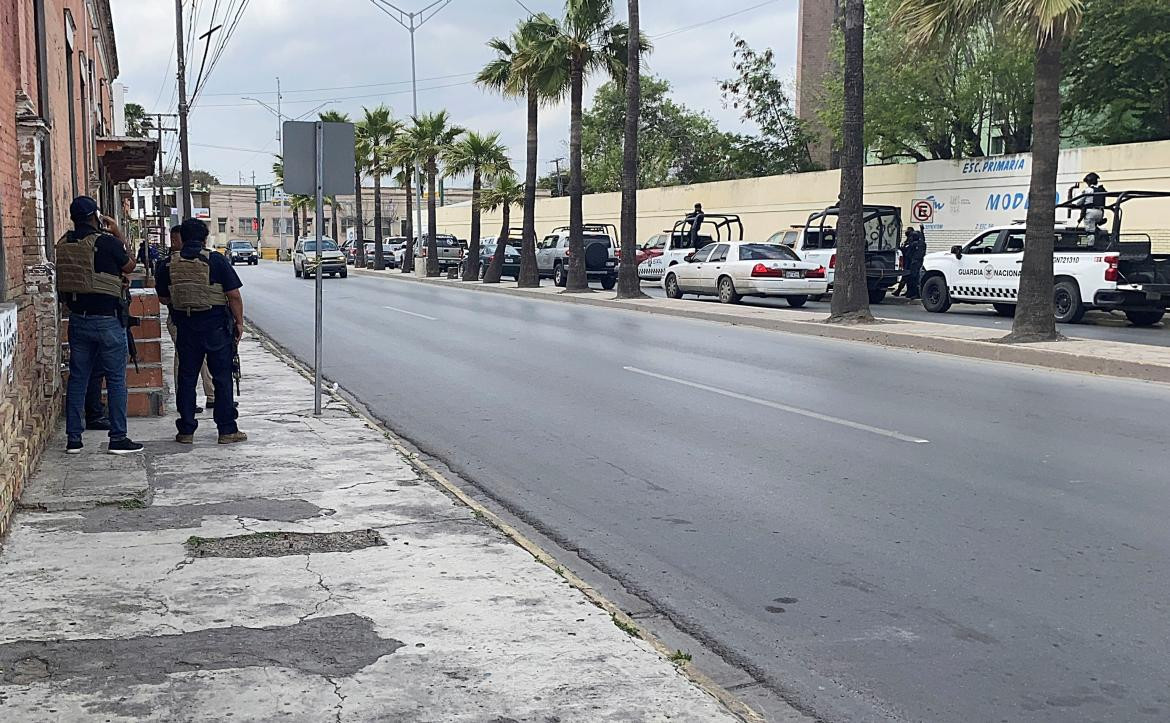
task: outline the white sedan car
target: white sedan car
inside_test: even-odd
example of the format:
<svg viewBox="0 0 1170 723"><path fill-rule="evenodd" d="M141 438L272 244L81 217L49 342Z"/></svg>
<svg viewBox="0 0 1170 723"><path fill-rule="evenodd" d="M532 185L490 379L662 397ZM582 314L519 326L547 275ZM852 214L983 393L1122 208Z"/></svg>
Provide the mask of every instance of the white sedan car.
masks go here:
<svg viewBox="0 0 1170 723"><path fill-rule="evenodd" d="M791 307L802 307L810 296L827 294L826 269L815 263L802 261L791 249L780 245L751 242L716 242L704 246L687 257L686 261L669 268L663 282L667 297L679 299L685 294L716 295L722 303L737 303L742 296L783 296Z"/></svg>

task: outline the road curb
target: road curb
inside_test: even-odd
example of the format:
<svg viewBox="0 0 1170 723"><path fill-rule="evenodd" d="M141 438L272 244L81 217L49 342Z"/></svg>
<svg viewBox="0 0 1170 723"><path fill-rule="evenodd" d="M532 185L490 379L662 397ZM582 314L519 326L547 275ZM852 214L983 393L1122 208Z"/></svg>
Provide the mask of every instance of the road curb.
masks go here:
<svg viewBox="0 0 1170 723"><path fill-rule="evenodd" d="M495 528L531 555L537 562L550 568L581 593L591 602L611 615L623 629L633 630L665 660L670 662L701 690L716 699L731 713L746 723L765 723L765 718L725 688L687 662L673 662L670 656L675 652L656 636L641 626L618 606L566 567L560 564L554 556L475 499L428 464L406 446L401 438L365 410L364 406L345 395L326 391L334 399L345 404L351 412L385 435L393 448L422 476L431 480L458 502L470 508L475 516ZM261 346L276 356L303 377L311 381L315 379L312 370L251 322L247 322L248 331L261 341ZM379 273L355 269L355 273L373 275ZM425 279L409 277L413 280L426 283Z"/></svg>
<svg viewBox="0 0 1170 723"><path fill-rule="evenodd" d="M782 332L859 342L915 351L931 352L982 360L1013 363L1035 367L1170 384L1170 366L1023 345L945 337L934 337L898 331L895 327L903 322L887 321L874 325L838 325L819 322L736 315L732 313L651 305L644 302L614 299L604 295L609 292L595 292L591 294L541 294L522 289L470 282L454 283L445 279L386 274L364 270L355 270L356 274L440 286L451 286L479 292L505 294L524 298L618 309L682 318L709 321Z"/></svg>

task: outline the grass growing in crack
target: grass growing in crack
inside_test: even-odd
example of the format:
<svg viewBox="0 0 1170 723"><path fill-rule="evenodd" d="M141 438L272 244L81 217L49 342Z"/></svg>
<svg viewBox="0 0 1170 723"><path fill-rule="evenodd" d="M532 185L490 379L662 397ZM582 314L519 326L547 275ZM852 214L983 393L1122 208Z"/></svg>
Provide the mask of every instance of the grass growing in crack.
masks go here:
<svg viewBox="0 0 1170 723"><path fill-rule="evenodd" d="M116 506L122 509L143 509L147 506L145 502L136 498L131 498L118 501Z"/></svg>
<svg viewBox="0 0 1170 723"><path fill-rule="evenodd" d="M284 533L278 532L258 532L245 535L237 536L233 538L207 538L196 536L189 537L185 543L185 545L192 548L196 548L209 543L226 539L239 540L278 539Z"/></svg>
<svg viewBox="0 0 1170 723"><path fill-rule="evenodd" d="M615 614L611 614L611 618L614 625L621 630L632 637L640 639L641 637L640 633L637 627L622 620Z"/></svg>
<svg viewBox="0 0 1170 723"><path fill-rule="evenodd" d="M481 510L476 508L472 508L471 511L474 517L479 520L485 520L485 515Z"/></svg>
<svg viewBox="0 0 1170 723"><path fill-rule="evenodd" d="M567 579L566 572L562 566L558 565L554 570L557 575L563 578Z"/></svg>
<svg viewBox="0 0 1170 723"><path fill-rule="evenodd" d="M692 661L692 655L680 649L675 649L677 650L668 657L673 663L678 664L686 663Z"/></svg>

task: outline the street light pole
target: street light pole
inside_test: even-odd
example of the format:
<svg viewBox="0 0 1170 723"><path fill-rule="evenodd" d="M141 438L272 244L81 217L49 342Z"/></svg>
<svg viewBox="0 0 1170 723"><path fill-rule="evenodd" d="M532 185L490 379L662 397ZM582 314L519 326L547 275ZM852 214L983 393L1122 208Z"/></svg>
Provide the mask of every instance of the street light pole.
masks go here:
<svg viewBox="0 0 1170 723"><path fill-rule="evenodd" d="M412 117L418 117L417 79L416 60L415 31L451 2L451 0L435 0L417 12L407 12L387 0L370 0L375 6L397 22L409 32L410 38L412 85ZM421 244L423 238L422 227L422 206L423 196L421 186L421 173L417 158L413 164L413 179L416 197L415 209L416 221L416 234ZM414 243L414 239L408 239L408 243ZM434 233L433 228L428 231Z"/></svg>
<svg viewBox="0 0 1170 723"><path fill-rule="evenodd" d="M285 196L282 184L280 191L280 197L276 198L279 209L279 226L278 230L279 242L279 249L277 255L278 262L285 254L284 228L285 228ZM278 129L277 137L280 153L283 154L283 119L281 111L281 102L282 98L280 82L280 78L276 76L277 92L277 107Z"/></svg>

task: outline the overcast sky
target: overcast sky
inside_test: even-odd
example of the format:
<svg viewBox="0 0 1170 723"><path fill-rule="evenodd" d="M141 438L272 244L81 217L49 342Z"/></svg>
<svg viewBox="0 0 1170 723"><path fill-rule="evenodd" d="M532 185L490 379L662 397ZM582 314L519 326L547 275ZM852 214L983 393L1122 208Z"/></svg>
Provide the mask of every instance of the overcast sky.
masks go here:
<svg viewBox="0 0 1170 723"><path fill-rule="evenodd" d="M277 152L275 116L243 95L276 105L276 76L281 77L284 116L292 119L321 105L359 117L363 106L388 105L397 117L408 118L411 112L409 34L368 0L184 0L186 23L195 15L197 34L207 31L213 7L217 6L215 24L223 22L227 10L246 2L246 8L195 104L190 121L192 167L210 171L225 182L270 180L272 155ZM710 113L725 130L743 129L736 111L723 108L717 80L732 77L732 33L740 33L755 49L774 48L779 72L788 81L794 76L797 0L641 0L642 29L655 42L642 70L668 79L678 102ZM484 42L493 36L507 36L526 14L518 0L454 0L416 33L420 112L447 109L457 124L477 131L499 131L519 172L523 170L525 115L522 105L480 89L472 83L475 74L493 55ZM175 112L174 9L170 0L111 0L122 82L128 89L127 100L142 104L148 112ZM567 155L568 111L564 104L542 111L540 134L541 175L551 171L551 159ZM559 16L564 3L559 0L522 0L527 7ZM203 51L199 40L187 64L194 80ZM394 0L403 9L418 10L431 0ZM163 143L170 166L173 139ZM618 15L624 18L626 2L616 1Z"/></svg>

